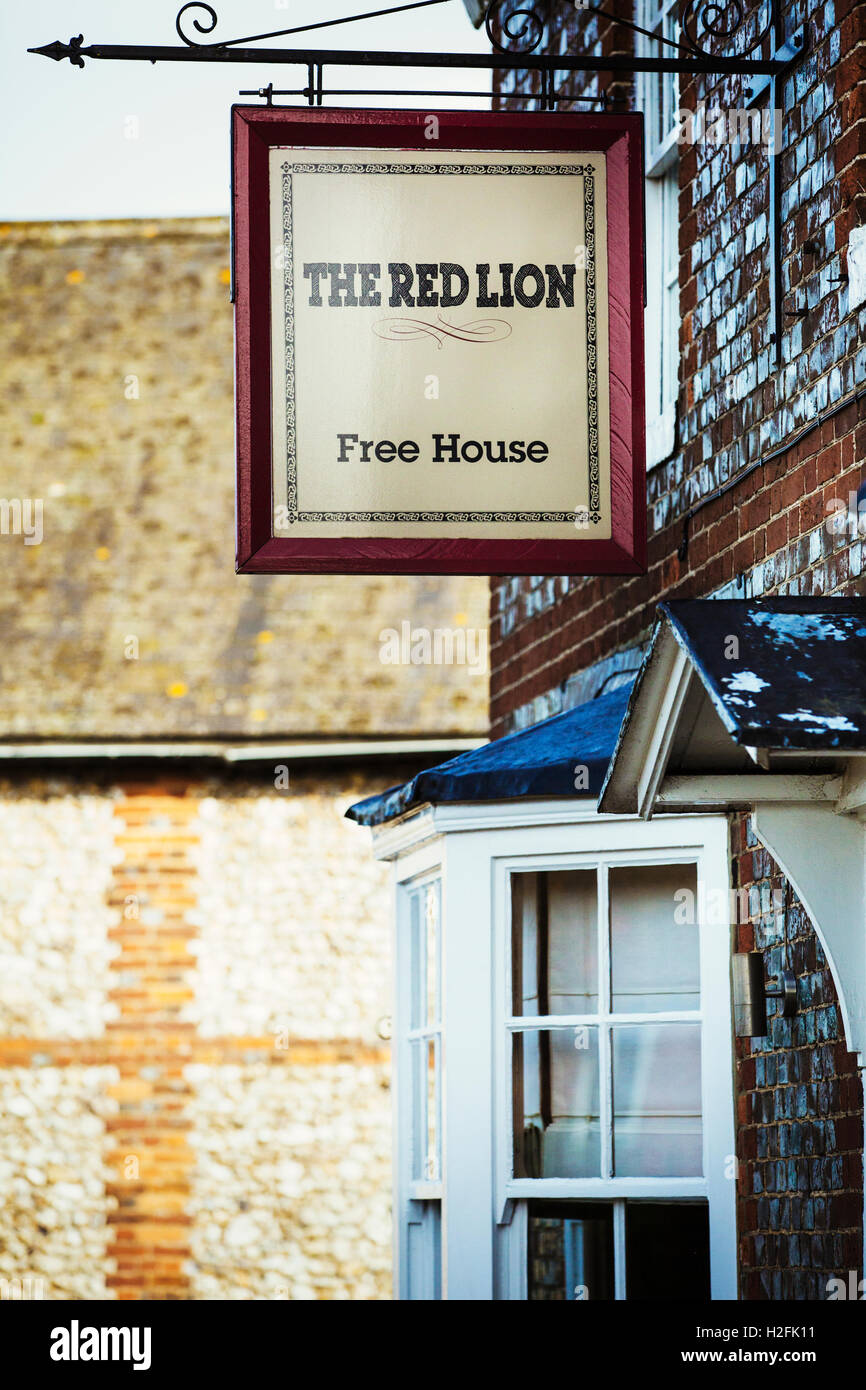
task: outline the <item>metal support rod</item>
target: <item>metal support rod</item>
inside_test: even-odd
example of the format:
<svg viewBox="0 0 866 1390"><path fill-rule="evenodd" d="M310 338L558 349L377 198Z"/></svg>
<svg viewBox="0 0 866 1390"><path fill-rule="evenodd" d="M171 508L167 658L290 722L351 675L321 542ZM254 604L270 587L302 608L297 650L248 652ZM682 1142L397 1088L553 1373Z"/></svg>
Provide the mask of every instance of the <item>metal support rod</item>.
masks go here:
<svg viewBox="0 0 866 1390"><path fill-rule="evenodd" d="M487 32L496 51L485 54L245 47L249 43L438 4L445 0L416 0L365 13L237 39L202 42L184 32L182 21L186 14L197 34L212 34L219 21L211 4L188 0L178 12L175 25L183 46L119 45L84 45L83 35L27 50L83 68L87 57L97 61L120 61L300 65L307 68L307 87L278 93L303 96L311 107L324 104L324 66L384 69L420 68L539 74L538 110L555 111L558 103L584 100L556 91L556 74L599 72L632 76L637 73L743 76L748 79L746 99L753 106L767 94L774 137L768 145L769 174L767 236L769 295L768 337L773 366L780 365L783 328L781 150L777 148L775 114L779 98L779 84L806 51L805 26L786 44L780 0L771 0L769 21L746 41L749 51L758 48L759 56L715 56L702 45L720 34L734 43L745 18L742 6L735 0L728 12L720 0L683 0L681 40L675 41L655 36L626 20L629 27L674 51L675 57L644 54L542 54L533 51L546 39L547 15L530 0L510 12L504 0L490 0L484 10ZM382 89L382 95L444 96L438 91L406 91ZM328 95L375 95L375 89L329 89ZM597 6L580 4L582 10L615 18ZM273 82L258 92L272 105ZM760 50L768 41L772 51L766 58ZM204 14L204 22L187 12ZM490 94L450 93L454 96Z"/></svg>
<svg viewBox="0 0 866 1390"><path fill-rule="evenodd" d="M451 89L361 88L337 88L327 87L323 89L323 98L335 96L343 97L352 96L450 97L490 99L490 91ZM238 96L263 98L267 105L273 105L273 97L302 97L309 102L310 87L278 89L269 84L265 88L239 90ZM548 93L548 101L552 103L587 103L603 106L607 103L605 96L579 96L571 94ZM518 98L519 94L515 93L513 97Z"/></svg>
<svg viewBox="0 0 866 1390"><path fill-rule="evenodd" d="M555 55L487 53L481 54L455 53L293 49L125 45L84 45L81 36L65 44L60 41L26 50L59 61L67 58L76 66L83 67L85 58L101 61L128 61L248 64L288 64L393 68L398 67L448 68L553 72L600 71L604 72L701 73L721 75L772 76L787 67L783 60L761 58L692 56L674 58L639 55Z"/></svg>
<svg viewBox="0 0 866 1390"><path fill-rule="evenodd" d="M781 183L781 151L776 149L775 135L769 147L768 168L768 193L769 283L770 303L769 307L771 358L775 367L780 366L783 328L782 247ZM769 103L771 118L775 124L775 113L777 101L777 80L774 76L770 83Z"/></svg>
<svg viewBox="0 0 866 1390"><path fill-rule="evenodd" d="M772 239L770 261L770 308L771 354L774 367L780 367L782 354L782 335L784 326L783 307L781 156L775 137L775 113L779 106L780 90L779 74L770 79L768 102L774 134L769 153L768 230ZM772 0L773 40L773 57L784 53L785 35L780 0ZM798 53L805 48L806 32L804 28L793 43L794 52Z"/></svg>
<svg viewBox="0 0 866 1390"><path fill-rule="evenodd" d="M221 47L259 41L268 38L283 37L299 33L349 24L446 3L448 0L412 0L407 3L349 16L340 17L330 20L318 20L314 22L264 34L246 36L233 40L215 40L210 46ZM181 23L185 10L205 10L211 22L203 24L198 20L191 21L198 32L212 32L217 23L217 16L209 4L193 1L183 5L176 19L177 33L192 46L192 42L184 35ZM205 47L209 46L195 42L195 46Z"/></svg>
<svg viewBox="0 0 866 1390"><path fill-rule="evenodd" d="M749 107L756 107L766 98L768 109L768 128L772 128L772 139L767 142L768 172L767 252L769 291L768 337L773 367L780 366L785 316L782 265L782 224L781 149L777 144L776 112L780 107L781 83L807 50L807 32L805 28L799 30L785 43L779 6L775 3L771 37L773 44L773 56L779 64L779 70L769 77L759 76L749 84L747 98Z"/></svg>

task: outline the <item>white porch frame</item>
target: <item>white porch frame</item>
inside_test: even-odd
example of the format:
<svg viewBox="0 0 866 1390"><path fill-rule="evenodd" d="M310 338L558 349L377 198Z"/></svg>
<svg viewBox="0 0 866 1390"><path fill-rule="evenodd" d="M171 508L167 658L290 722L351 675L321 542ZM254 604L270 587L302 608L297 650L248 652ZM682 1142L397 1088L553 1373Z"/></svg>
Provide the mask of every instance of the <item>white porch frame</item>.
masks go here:
<svg viewBox="0 0 866 1390"><path fill-rule="evenodd" d="M441 1196L442 1298L477 1300L520 1300L526 1297L526 1214L528 1197L707 1198L710 1212L712 1297L736 1299L736 1201L730 985L730 929L701 922L701 997L704 1177L676 1179L513 1180L510 1171L510 1098L504 1024L507 980L508 874L513 868L567 868L602 863L694 862L708 895L729 892L728 823L724 816L658 817L648 824L635 817L598 816L593 802L555 800L432 806L374 831L375 856L392 862L397 895L396 934L405 933L405 887L438 872L442 875L443 980L442 1182L436 1185L411 1183L406 1159L409 1071L399 1053L408 1004L403 951L395 939L395 1251L399 1297L409 1294L409 1225L422 1200Z"/></svg>
<svg viewBox="0 0 866 1390"><path fill-rule="evenodd" d="M866 1054L866 754L829 749L809 754L816 771L802 772L803 753L754 746L740 751L748 754L755 771L668 774L668 764L687 698L702 680L676 631L666 622L656 634L653 650L620 736L599 805L608 813L635 811L647 821L656 813L752 810L755 834L789 879L808 912L834 976L849 1049L857 1053L861 1066Z"/></svg>

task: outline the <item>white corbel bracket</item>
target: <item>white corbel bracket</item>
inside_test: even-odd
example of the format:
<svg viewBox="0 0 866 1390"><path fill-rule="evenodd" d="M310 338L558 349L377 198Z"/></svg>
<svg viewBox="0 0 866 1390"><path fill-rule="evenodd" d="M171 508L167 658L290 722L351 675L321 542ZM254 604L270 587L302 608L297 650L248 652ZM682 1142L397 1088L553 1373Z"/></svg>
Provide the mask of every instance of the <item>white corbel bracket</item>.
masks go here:
<svg viewBox="0 0 866 1390"><path fill-rule="evenodd" d="M839 815L832 803L786 804L757 801L752 818L755 834L788 878L811 919L835 981L848 1049L858 1054L859 1061L866 1052L866 866L866 828L856 817Z"/></svg>

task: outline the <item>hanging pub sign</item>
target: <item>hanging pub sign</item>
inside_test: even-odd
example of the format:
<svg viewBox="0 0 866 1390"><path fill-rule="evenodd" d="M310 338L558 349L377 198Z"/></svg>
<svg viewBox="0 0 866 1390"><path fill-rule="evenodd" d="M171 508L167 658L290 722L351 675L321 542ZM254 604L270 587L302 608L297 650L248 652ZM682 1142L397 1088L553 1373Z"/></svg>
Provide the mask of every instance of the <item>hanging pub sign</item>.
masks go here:
<svg viewBox="0 0 866 1390"><path fill-rule="evenodd" d="M642 170L641 116L238 108L233 110L233 241L237 342L238 570L244 572L491 573L637 573L645 567Z"/></svg>

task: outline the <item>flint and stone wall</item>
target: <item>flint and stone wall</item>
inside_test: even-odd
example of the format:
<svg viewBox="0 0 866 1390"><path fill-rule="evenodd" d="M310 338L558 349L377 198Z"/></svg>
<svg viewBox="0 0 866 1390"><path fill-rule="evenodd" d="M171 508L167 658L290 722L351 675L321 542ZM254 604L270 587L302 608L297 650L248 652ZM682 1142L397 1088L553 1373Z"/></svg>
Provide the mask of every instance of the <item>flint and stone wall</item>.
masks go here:
<svg viewBox="0 0 866 1390"><path fill-rule="evenodd" d="M346 807L404 769L292 774L290 789L276 790L272 770L257 779L179 777L81 785L68 778L6 780L0 787L0 1296L64 1299L378 1299L391 1297L389 1052L377 1029L389 1009L389 893L385 868L372 860L366 838L342 817Z"/></svg>
<svg viewBox="0 0 866 1390"><path fill-rule="evenodd" d="M388 1053L375 1025L390 1010L386 871L370 860L368 836L342 820L344 806L419 769L366 763L363 771L290 771L291 789L280 792L270 776L101 781L97 756L79 774L0 781L0 1295L60 1298L387 1298L390 1293ZM382 635L406 622L425 629L486 628L486 583L482 577L234 575L233 319L227 218L0 224L0 305L6 349L0 358L0 438L4 500L43 508L41 544L13 531L0 537L0 742L272 742L486 735L486 679L457 665L391 665L381 661Z"/></svg>

